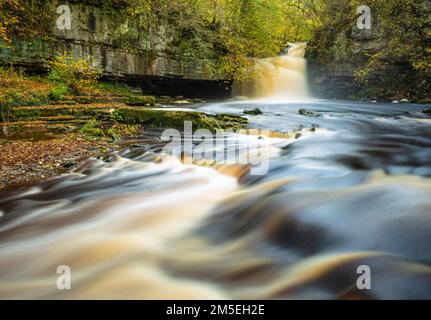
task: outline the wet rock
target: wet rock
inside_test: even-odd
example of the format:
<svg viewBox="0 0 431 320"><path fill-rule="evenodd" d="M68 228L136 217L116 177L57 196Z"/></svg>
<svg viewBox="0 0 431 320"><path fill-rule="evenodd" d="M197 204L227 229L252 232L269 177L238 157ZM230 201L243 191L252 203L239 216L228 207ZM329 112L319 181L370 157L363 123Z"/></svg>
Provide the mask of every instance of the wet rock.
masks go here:
<svg viewBox="0 0 431 320"><path fill-rule="evenodd" d="M244 110L243 113L247 115L261 115L264 113L258 108L254 108L256 109L248 110Z"/></svg>
<svg viewBox="0 0 431 320"><path fill-rule="evenodd" d="M194 103L203 103L206 101L200 98L195 98L190 100Z"/></svg>
<svg viewBox="0 0 431 320"><path fill-rule="evenodd" d="M295 131L302 131L304 129L304 125L300 124L299 124Z"/></svg>
<svg viewBox="0 0 431 320"><path fill-rule="evenodd" d="M176 100L172 103L177 104L191 104L191 101L183 99L184 100Z"/></svg>
<svg viewBox="0 0 431 320"><path fill-rule="evenodd" d="M423 113L427 114L431 114L431 108L427 108L429 109L425 109L424 108Z"/></svg>
<svg viewBox="0 0 431 320"><path fill-rule="evenodd" d="M141 148L145 146L144 144L135 144L137 143L129 145L129 148L133 149L137 148Z"/></svg>
<svg viewBox="0 0 431 320"><path fill-rule="evenodd" d="M138 96L134 97L129 97L126 103L126 104L130 106L153 106L156 104L156 100L154 97L148 96Z"/></svg>
<svg viewBox="0 0 431 320"><path fill-rule="evenodd" d="M69 168L73 167L77 165L77 162L71 161L67 161L63 163L63 167L65 168Z"/></svg>
<svg viewBox="0 0 431 320"><path fill-rule="evenodd" d="M299 115L310 117L321 117L322 115L318 113L302 108L303 109L300 109L298 113L299 113Z"/></svg>
<svg viewBox="0 0 431 320"><path fill-rule="evenodd" d="M127 87L132 93L139 94L143 94L143 91L141 87L137 86L127 86Z"/></svg>
<svg viewBox="0 0 431 320"><path fill-rule="evenodd" d="M183 129L185 121L191 121L195 129L207 129L214 132L218 129L225 129L229 128L234 129L239 129L244 128L247 124L247 119L237 116L224 114L216 115L210 115L200 112L177 111L165 110L159 110L140 108L122 108L117 110L121 116L122 122L129 124L141 124L149 127L170 128Z"/></svg>

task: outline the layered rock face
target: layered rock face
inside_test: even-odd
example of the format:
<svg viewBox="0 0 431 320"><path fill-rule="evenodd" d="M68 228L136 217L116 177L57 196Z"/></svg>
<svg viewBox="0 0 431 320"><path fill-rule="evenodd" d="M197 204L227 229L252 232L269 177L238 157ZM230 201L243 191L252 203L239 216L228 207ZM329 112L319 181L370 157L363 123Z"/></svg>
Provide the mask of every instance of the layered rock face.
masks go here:
<svg viewBox="0 0 431 320"><path fill-rule="evenodd" d="M309 81L313 94L320 97L361 99L392 100L407 98L422 102L431 102L431 75L425 76L412 68L411 63L399 57L395 51L391 54L387 55L377 64L373 67L373 75L366 83L362 83L355 77L355 73L369 62L369 58L386 48L391 40L383 31L382 23L384 23L378 13L371 11L372 23L370 29L359 29L356 20L360 15L353 15L353 19L347 24L342 20L343 15L334 15L333 25L325 26L320 32L316 33L314 38L310 43L307 57L309 64ZM423 0L418 14L425 16L431 16L431 3ZM422 30L426 40L431 45L431 29L429 25L427 30ZM348 15L355 12L348 12L344 16ZM403 28L401 20L399 28ZM356 8L350 8L351 11Z"/></svg>
<svg viewBox="0 0 431 320"><path fill-rule="evenodd" d="M93 65L103 69L105 78L125 81L136 86L143 86L146 91L151 93L173 95L182 93L184 95L217 97L230 94L229 87L224 81L212 78L203 72L199 61L195 61L193 65L184 63L169 45L172 40L164 25L156 26L144 34L138 35L132 44L123 40L121 33L121 25L129 18L125 17L123 21L108 15L99 8L81 4L67 4L70 11L70 28L58 28L56 21L53 21L53 28L48 33L52 34L52 40L48 41L37 39L29 40L14 39L12 46L0 46L0 61L22 67L32 71L40 72L44 70L44 60L48 58L57 52L71 52L76 57L86 57L91 60ZM46 9L52 11L54 19L61 19L65 12L58 8L63 2L53 0Z"/></svg>

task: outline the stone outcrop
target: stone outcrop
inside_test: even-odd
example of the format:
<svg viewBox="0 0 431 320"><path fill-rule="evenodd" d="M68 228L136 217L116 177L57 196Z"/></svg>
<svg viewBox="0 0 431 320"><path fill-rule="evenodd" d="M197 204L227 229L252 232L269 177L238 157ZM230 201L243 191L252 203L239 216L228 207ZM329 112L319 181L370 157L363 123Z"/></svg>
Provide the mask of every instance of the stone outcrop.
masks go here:
<svg viewBox="0 0 431 320"><path fill-rule="evenodd" d="M364 84L359 83L355 78L355 71L366 64L369 57L386 47L389 39L383 34L378 15L374 14L372 28L359 30L354 21L346 25L342 20L342 16L338 16L339 21L334 21L334 26L330 26L321 33L317 33L309 45L310 50L307 51L308 69L308 77L312 92L316 96L328 98L340 98L388 100L407 98L427 102L431 93L431 81L418 77L418 72L411 67L410 63L397 58L395 52L393 57L389 56L373 70L373 76ZM431 5L425 0L422 9L431 13Z"/></svg>
<svg viewBox="0 0 431 320"><path fill-rule="evenodd" d="M9 46L0 46L0 61L4 63L11 63L17 66L21 66L33 71L39 72L44 70L44 61L56 52L72 52L75 57L85 57L91 60L92 64L103 69L105 78L112 80L126 81L136 86L145 86L144 90L160 94L180 94L177 86L181 86L183 90L182 95L205 96L220 96L229 94L228 86L222 81L210 77L206 74L199 71L200 61L195 61L191 66L183 62L169 47L170 40L165 25L156 26L145 34L139 35L133 44L123 43L122 38L118 33L125 21L121 21L106 14L99 8L81 4L69 4L71 11L71 29L60 30L53 22L53 29L48 33L52 34L52 40L46 41L39 39L28 40L14 39L13 44ZM63 3L57 0L53 0L47 9L53 11L53 16L58 18L61 14L57 14L57 7ZM196 86L197 90L191 87Z"/></svg>

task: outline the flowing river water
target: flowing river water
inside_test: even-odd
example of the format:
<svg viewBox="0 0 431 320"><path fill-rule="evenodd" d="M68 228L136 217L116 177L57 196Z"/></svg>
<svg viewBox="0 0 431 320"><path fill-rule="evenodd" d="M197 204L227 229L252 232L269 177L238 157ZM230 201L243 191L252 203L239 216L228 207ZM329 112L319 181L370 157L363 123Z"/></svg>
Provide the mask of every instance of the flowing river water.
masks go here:
<svg viewBox="0 0 431 320"><path fill-rule="evenodd" d="M263 138L272 149L267 174L254 176L241 170L224 172L221 166L184 165L178 158L160 155L163 143L154 134L142 138L141 142L106 160L88 160L72 172L35 186L0 194L0 298L290 298L431 298L431 119L421 112L423 106L408 104L373 104L338 101L310 100L306 102L242 101L203 105L199 108L205 112L242 114L244 108L260 107L264 115L249 116L251 127L283 132L302 132L293 138ZM356 270L359 265L368 265L372 272L372 290L360 291L355 287L357 277ZM61 291L56 288L57 266L68 265L72 272L72 290ZM312 117L298 115L298 109L305 107L321 116Z"/></svg>
<svg viewBox="0 0 431 320"><path fill-rule="evenodd" d="M253 136L269 151L268 170L264 174L251 175L250 166L203 162L185 165L181 158L164 154L159 132L150 132L119 153L103 160L89 159L73 171L37 185L0 194L0 298L38 299L239 299L352 299L431 298L431 118L422 112L424 106L409 104L366 103L331 100L301 99L295 100L250 100L198 105L199 112L242 114L244 110L258 107L264 114L248 116L251 128L272 130L286 135ZM58 266L68 266L71 271L71 290L58 290ZM371 290L359 290L357 268L364 265L371 269ZM299 109L309 110L307 114L298 114Z"/></svg>

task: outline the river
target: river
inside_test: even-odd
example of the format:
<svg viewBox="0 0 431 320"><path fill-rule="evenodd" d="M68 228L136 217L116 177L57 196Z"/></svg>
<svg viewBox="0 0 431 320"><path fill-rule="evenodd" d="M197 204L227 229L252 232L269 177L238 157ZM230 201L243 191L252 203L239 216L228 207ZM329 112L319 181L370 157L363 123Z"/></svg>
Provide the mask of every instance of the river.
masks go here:
<svg viewBox="0 0 431 320"><path fill-rule="evenodd" d="M89 159L71 172L37 185L0 194L0 298L79 299L231 299L354 299L431 298L431 118L422 112L425 106L410 104L366 103L346 101L309 99L286 102L282 99L235 101L198 105L200 112L242 114L244 110L258 107L264 114L248 116L249 127L293 134L258 138L271 150L267 173L253 176L248 168L225 164L185 165L179 158L161 154L165 143L159 140L159 132L150 132L118 154L103 160ZM358 277L357 268L364 265L371 269L371 290L359 290L356 285ZM58 290L58 266L67 266L71 272L71 290ZM300 116L300 108L311 112Z"/></svg>

